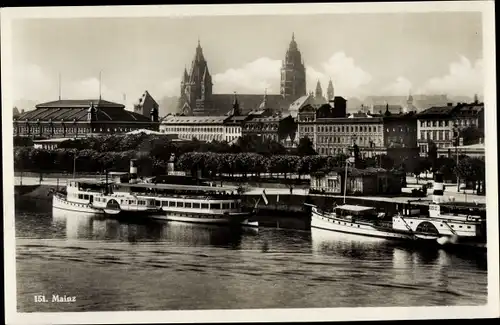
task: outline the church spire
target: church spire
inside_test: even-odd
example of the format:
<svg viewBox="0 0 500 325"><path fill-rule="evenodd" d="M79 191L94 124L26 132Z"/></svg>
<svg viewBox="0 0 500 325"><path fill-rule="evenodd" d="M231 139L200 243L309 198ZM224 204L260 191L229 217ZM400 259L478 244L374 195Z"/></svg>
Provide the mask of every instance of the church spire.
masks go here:
<svg viewBox="0 0 500 325"><path fill-rule="evenodd" d="M329 101L333 100L334 98L334 89L333 84L331 79L330 79L328 84L327 91L327 96Z"/></svg>
<svg viewBox="0 0 500 325"><path fill-rule="evenodd" d="M185 66L183 75L182 82L185 83L189 81L189 77L186 66Z"/></svg>
<svg viewBox="0 0 500 325"><path fill-rule="evenodd" d="M267 107L267 89L266 87L262 103L261 104L259 107L259 109L266 109Z"/></svg>
<svg viewBox="0 0 500 325"><path fill-rule="evenodd" d="M297 51L298 49L297 44L295 40L295 36L293 31L292 35L292 39L289 46L289 51Z"/></svg>
<svg viewBox="0 0 500 325"><path fill-rule="evenodd" d="M205 61L203 54L203 51L200 43L200 39L198 37L198 44L196 49L195 60L196 61L198 62Z"/></svg>
<svg viewBox="0 0 500 325"><path fill-rule="evenodd" d="M317 82L315 94L315 97L319 99L319 98L323 97L322 92L322 90L321 85L319 79Z"/></svg>
<svg viewBox="0 0 500 325"><path fill-rule="evenodd" d="M233 116L237 116L240 115L240 109L236 91L235 90L234 95L233 107L232 114Z"/></svg>

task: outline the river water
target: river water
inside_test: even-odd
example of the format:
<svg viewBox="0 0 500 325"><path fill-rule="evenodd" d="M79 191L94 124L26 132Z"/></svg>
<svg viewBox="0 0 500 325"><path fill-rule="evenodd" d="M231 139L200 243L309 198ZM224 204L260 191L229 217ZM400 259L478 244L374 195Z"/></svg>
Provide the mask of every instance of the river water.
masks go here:
<svg viewBox="0 0 500 325"><path fill-rule="evenodd" d="M337 234L320 230L309 231L269 228L235 230L220 226L210 226L173 222L121 222L61 212L53 215L51 209L24 202L16 210L17 302L19 312L159 310L203 309L341 307L414 306L482 305L487 303L487 279L486 254L448 252L436 249L407 247L377 239ZM52 295L75 297L75 302L52 302ZM47 303L35 302L34 295L45 295Z"/></svg>

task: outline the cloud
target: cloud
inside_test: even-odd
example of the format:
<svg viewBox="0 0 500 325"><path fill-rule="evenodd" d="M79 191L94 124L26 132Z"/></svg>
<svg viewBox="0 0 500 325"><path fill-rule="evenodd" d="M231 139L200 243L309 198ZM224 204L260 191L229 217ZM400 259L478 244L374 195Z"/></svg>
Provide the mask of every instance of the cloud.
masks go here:
<svg viewBox="0 0 500 325"><path fill-rule="evenodd" d="M483 94L483 63L482 59L476 60L473 65L470 60L464 56L461 55L459 60L450 64L448 73L444 76L431 78L421 86L418 92L425 94L435 94L439 93L454 96L464 95L471 96L476 93L479 94Z"/></svg>
<svg viewBox="0 0 500 325"><path fill-rule="evenodd" d="M181 79L179 78L172 78L163 82L153 90L153 88L151 91L158 94L160 97L167 96L171 97L174 96L179 96L180 92L180 87Z"/></svg>
<svg viewBox="0 0 500 325"><path fill-rule="evenodd" d="M308 91L314 91L318 80L321 84L324 95L326 92L326 87L331 77L334 86L335 94L343 97L360 96L367 92L368 92L368 87L373 78L370 73L369 73L355 63L354 58L348 56L343 52L337 52L330 57L327 61L322 63L320 71L308 66L306 72L307 78Z"/></svg>
<svg viewBox="0 0 500 325"><path fill-rule="evenodd" d="M214 86L213 93L231 93L235 91L240 93L259 94L264 93L265 89L270 93L279 93L280 89L280 76L281 60L273 60L265 56L244 65L243 67L235 69L229 69L222 73L214 74L213 79Z"/></svg>
<svg viewBox="0 0 500 325"><path fill-rule="evenodd" d="M388 85L382 89L381 93L384 95L399 96L404 96L408 95L412 87L412 84L407 78L400 76L398 78Z"/></svg>
<svg viewBox="0 0 500 325"><path fill-rule="evenodd" d="M221 73L215 74L213 78L214 86L214 93L231 93L235 91L242 93L251 93L262 94L267 87L268 93L279 93L280 89L280 72L282 60L274 60L266 57L262 57L246 64L239 68L231 69ZM307 91L314 91L318 80L320 81L325 94L330 77L334 83L334 87L337 95L346 96L360 93L360 88L370 83L372 79L371 75L356 64L353 58L346 56L344 52L339 52L332 55L327 61L320 64L320 69L316 69L310 66L306 66L306 73Z"/></svg>
<svg viewBox="0 0 500 325"><path fill-rule="evenodd" d="M54 75L52 79L40 66L33 64L27 64L23 65L18 65L13 67L12 72L13 78L12 91L13 101L26 100L32 100L39 101L50 100L54 98L58 95L58 91L57 82L58 76Z"/></svg>

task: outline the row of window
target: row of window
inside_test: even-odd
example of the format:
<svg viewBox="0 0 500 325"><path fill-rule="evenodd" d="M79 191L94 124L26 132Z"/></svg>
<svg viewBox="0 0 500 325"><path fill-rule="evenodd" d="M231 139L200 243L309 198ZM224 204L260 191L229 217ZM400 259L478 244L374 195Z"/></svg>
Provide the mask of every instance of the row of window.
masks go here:
<svg viewBox="0 0 500 325"><path fill-rule="evenodd" d="M163 127L161 128L163 133L168 132L166 133L175 132L186 132L190 133L197 132L201 132L216 133L216 132L220 133L224 132L222 127L208 127L188 126L180 126L182 127L176 126L166 126L168 127Z"/></svg>
<svg viewBox="0 0 500 325"><path fill-rule="evenodd" d="M183 208L202 209L220 210L220 209L224 210L233 209L238 207L238 202L216 203L205 203L193 202L171 201L165 201L156 201L156 206L169 207Z"/></svg>
<svg viewBox="0 0 500 325"><path fill-rule="evenodd" d="M446 141L450 140L450 136L452 133L452 131L442 130L436 130L430 131L420 131L420 140L442 140Z"/></svg>
<svg viewBox="0 0 500 325"><path fill-rule="evenodd" d="M354 126L350 125L352 126L318 126L318 132L381 132L383 127L379 126Z"/></svg>
<svg viewBox="0 0 500 325"><path fill-rule="evenodd" d="M420 121L420 126L423 127L448 127L452 121L450 120L438 120L440 121L435 120L431 121L427 120L428 121ZM457 125L460 126L471 126L476 125L476 120L474 119L459 119L455 120Z"/></svg>
<svg viewBox="0 0 500 325"><path fill-rule="evenodd" d="M82 128L68 127L64 128L58 127L50 128L52 127L36 127L38 126L30 127L24 126L20 126L16 129L18 134L41 134L44 132L52 134L83 134L93 132L97 133L98 132L128 132L133 130L137 128L125 128L121 127L117 128Z"/></svg>
<svg viewBox="0 0 500 325"><path fill-rule="evenodd" d="M211 141L216 140L221 141L225 138L224 137L222 134L179 134L179 138L182 139L190 140L194 138L195 138L202 141Z"/></svg>
<svg viewBox="0 0 500 325"><path fill-rule="evenodd" d="M382 140L380 138L374 139L370 137L366 137L362 136L353 138L350 136L317 136L317 143L320 144L334 143L343 144L351 144L355 141L358 145L369 146L379 146L382 144Z"/></svg>
<svg viewBox="0 0 500 325"><path fill-rule="evenodd" d="M278 125L276 124L263 124L263 125L259 123L249 123L248 125L247 123L244 127L245 130L278 130Z"/></svg>
<svg viewBox="0 0 500 325"><path fill-rule="evenodd" d="M72 193L67 195L69 197L75 198L83 200L89 200L91 196L91 195L86 194L82 194Z"/></svg>
<svg viewBox="0 0 500 325"><path fill-rule="evenodd" d="M241 127L226 127L226 133L237 134L241 133Z"/></svg>

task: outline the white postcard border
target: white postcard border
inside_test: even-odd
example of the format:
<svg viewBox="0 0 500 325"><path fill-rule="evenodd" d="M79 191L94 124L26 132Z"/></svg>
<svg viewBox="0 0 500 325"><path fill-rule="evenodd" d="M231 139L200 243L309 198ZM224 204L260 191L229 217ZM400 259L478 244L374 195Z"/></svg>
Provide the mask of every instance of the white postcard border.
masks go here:
<svg viewBox="0 0 500 325"><path fill-rule="evenodd" d="M496 95L494 15L494 1L489 1L454 2L314 4L244 5L146 6L96 7L64 7L40 8L2 8L1 16L2 62L2 107L3 135L4 217L5 312L7 324L38 324L43 323L60 324L83 323L141 323L164 322L168 323L211 322L331 321L422 319L445 319L487 317L499 317L499 312L498 207L497 143L496 136ZM46 18L109 17L181 17L199 15L286 15L410 12L429 12L432 11L478 11L483 13L483 57L485 76L485 134L487 177L488 255L488 302L487 306L471 307L438 307L344 308L276 309L183 311L47 313L17 313L16 308L16 289L14 211L14 196L13 171L12 114L12 99L8 97L12 92L10 81L12 74L10 62L12 58L9 49L11 35L10 24L13 19Z"/></svg>

